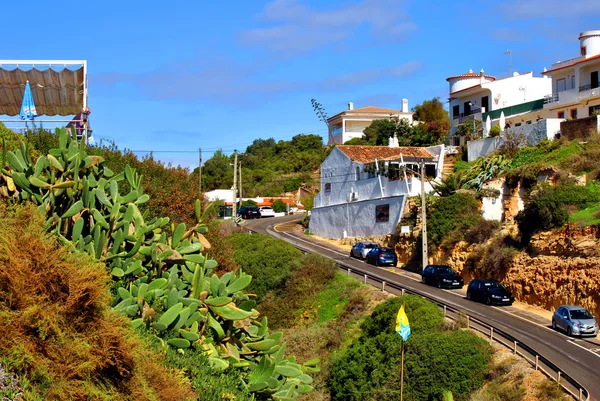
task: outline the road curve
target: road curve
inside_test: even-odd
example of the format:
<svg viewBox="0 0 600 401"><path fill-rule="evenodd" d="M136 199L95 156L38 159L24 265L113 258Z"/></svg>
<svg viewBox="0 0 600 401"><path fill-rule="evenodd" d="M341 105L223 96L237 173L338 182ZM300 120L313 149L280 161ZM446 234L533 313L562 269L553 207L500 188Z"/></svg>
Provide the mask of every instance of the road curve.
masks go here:
<svg viewBox="0 0 600 401"><path fill-rule="evenodd" d="M531 347L581 384L589 392L591 401L600 401L600 355L592 350L586 348L564 335L553 330L546 325L526 320L511 313L501 307L492 307L470 301L450 291L440 289L425 285L406 276L390 272L364 263L355 259L351 259L347 255L332 247L313 241L300 233L278 232L272 228L277 224L299 220L298 216L291 215L286 217L246 221L244 226L250 230L277 237L312 252L317 253L332 259L341 264L359 269L380 276L388 282L396 283L411 291L432 297L440 302L464 311L475 318L501 330L511 335L518 341Z"/></svg>

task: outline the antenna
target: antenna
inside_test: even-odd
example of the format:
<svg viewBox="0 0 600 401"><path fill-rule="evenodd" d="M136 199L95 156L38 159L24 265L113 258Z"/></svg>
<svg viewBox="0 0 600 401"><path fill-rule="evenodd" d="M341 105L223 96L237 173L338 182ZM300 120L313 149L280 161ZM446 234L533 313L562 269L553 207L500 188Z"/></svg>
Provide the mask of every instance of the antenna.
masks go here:
<svg viewBox="0 0 600 401"><path fill-rule="evenodd" d="M504 55L508 55L509 57L509 77L512 76L512 50L508 49L504 52Z"/></svg>

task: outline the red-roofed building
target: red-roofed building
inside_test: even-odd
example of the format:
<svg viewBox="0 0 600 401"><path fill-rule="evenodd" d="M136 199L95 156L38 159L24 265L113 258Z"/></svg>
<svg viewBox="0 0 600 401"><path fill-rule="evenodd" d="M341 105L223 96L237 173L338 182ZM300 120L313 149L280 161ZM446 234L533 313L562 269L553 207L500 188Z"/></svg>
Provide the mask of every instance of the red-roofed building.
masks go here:
<svg viewBox="0 0 600 401"><path fill-rule="evenodd" d="M469 121L472 125L474 120L482 121L482 128L489 114L491 125L498 125L502 114L504 114L505 121L512 126L529 123L543 117L543 98L551 92L550 80L543 77L534 77L532 72L521 74L515 73L507 78L501 79L485 74L484 70L477 74L470 69L468 73L451 76L446 79L449 83L449 111L451 126L450 132L451 144L456 145L464 144L465 139L454 135L459 125Z"/></svg>
<svg viewBox="0 0 600 401"><path fill-rule="evenodd" d="M315 198L310 221L310 231L317 235L328 238L361 237L390 234L394 232L403 212L407 196L415 196L421 194L421 182L417 175L419 170L419 163L424 163L426 175L432 180L440 179L443 167L444 155L444 145L433 146L424 148L418 147L353 146L337 145L331 152L321 165L320 191ZM430 180L425 181L425 191L429 192L433 190Z"/></svg>

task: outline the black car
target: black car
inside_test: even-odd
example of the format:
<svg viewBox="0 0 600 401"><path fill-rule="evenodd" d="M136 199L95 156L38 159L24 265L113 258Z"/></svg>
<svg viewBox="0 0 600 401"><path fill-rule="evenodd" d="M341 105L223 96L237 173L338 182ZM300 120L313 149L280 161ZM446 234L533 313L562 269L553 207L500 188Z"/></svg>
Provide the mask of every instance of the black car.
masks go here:
<svg viewBox="0 0 600 401"><path fill-rule="evenodd" d="M260 210L256 207L246 206L247 207L242 207L237 211L237 215L241 217L243 219L252 219L257 218L257 219L261 218Z"/></svg>
<svg viewBox="0 0 600 401"><path fill-rule="evenodd" d="M467 291L467 299L475 301L485 302L488 305L511 305L514 301L513 295L500 283L494 280L481 280L477 279L470 282Z"/></svg>
<svg viewBox="0 0 600 401"><path fill-rule="evenodd" d="M429 265L423 270L422 277L422 282L426 284L437 286L439 288L462 288L464 284L464 281L460 275L449 266L441 265Z"/></svg>
<svg viewBox="0 0 600 401"><path fill-rule="evenodd" d="M377 246L372 249L368 254L367 252L366 261L367 263L376 265L377 266L385 266L383 265L397 266L397 256L395 252L392 248L388 247L383 247Z"/></svg>

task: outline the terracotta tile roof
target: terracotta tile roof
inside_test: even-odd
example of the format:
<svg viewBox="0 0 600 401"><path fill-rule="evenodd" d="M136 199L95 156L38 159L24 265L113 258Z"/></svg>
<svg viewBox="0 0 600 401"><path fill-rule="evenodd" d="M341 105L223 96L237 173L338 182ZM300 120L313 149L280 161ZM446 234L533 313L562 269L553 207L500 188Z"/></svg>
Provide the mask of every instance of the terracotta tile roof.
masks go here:
<svg viewBox="0 0 600 401"><path fill-rule="evenodd" d="M382 160L399 159L402 152L403 157L431 159L435 159L435 157L424 148L420 147L398 147L392 148L385 146L363 146L337 145L338 148L352 160L361 163L368 163L373 162L376 160Z"/></svg>
<svg viewBox="0 0 600 401"><path fill-rule="evenodd" d="M481 74L480 73L476 73L472 72L474 73L468 73L451 76L446 79L446 81L450 81L451 79L462 78L476 78L481 76ZM493 80L496 80L496 77L487 75L484 75L484 79L485 78Z"/></svg>

